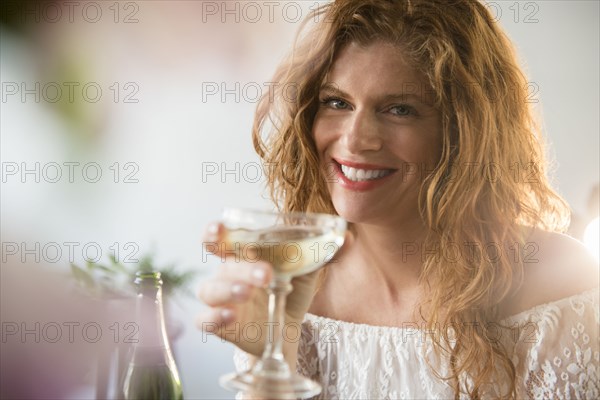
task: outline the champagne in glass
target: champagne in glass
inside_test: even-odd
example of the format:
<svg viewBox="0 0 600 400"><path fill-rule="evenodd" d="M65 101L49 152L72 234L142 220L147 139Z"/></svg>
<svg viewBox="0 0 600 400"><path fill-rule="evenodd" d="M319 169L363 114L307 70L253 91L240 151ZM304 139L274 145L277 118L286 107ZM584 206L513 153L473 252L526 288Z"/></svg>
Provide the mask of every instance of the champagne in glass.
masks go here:
<svg viewBox="0 0 600 400"><path fill-rule="evenodd" d="M343 242L343 237L337 230L314 226L282 226L269 229L252 231L245 229L232 229L226 231L226 249L232 249L238 257L257 261L262 260L272 264L277 279L291 278L307 274L317 269L322 265L330 260Z"/></svg>
<svg viewBox="0 0 600 400"><path fill-rule="evenodd" d="M286 297L292 290L292 278L310 273L328 263L343 243L346 229L346 221L337 216L313 213L276 213L239 209L225 209L222 222L225 228L225 251L248 262L267 261L273 266L274 276L267 290L269 296L268 315L268 326L274 327L273 335L268 335L266 346L261 358L251 370L236 374L228 374L221 378L221 385L228 389L240 391L263 398L274 399L295 399L315 396L321 392L320 384L291 371L284 358L282 351L282 331L285 321L285 307Z"/></svg>

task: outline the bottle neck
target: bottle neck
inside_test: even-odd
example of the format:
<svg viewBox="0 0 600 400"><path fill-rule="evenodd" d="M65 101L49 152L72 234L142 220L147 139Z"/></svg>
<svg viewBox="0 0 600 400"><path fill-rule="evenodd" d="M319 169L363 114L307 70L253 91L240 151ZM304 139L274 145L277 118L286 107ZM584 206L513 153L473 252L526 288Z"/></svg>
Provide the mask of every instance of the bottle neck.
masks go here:
<svg viewBox="0 0 600 400"><path fill-rule="evenodd" d="M162 288L158 285L141 285L138 292L137 305L137 321L139 332L137 346L150 347L169 347L166 331L162 298Z"/></svg>

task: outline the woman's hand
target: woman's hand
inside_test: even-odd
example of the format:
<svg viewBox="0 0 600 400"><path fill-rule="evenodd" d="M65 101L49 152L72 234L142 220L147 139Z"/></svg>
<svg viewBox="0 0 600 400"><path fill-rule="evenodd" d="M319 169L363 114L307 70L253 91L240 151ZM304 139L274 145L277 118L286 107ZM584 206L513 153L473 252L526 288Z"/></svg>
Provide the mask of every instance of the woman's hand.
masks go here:
<svg viewBox="0 0 600 400"><path fill-rule="evenodd" d="M260 357L269 334L269 329L281 329L281 327L270 328L267 324L268 297L266 289L273 275L273 268L269 263L262 261L246 261L233 254L225 254L223 225L214 223L207 228L203 244L206 250L220 257L222 262L215 276L205 281L200 288L198 294L199 299L210 307L207 311L198 316L197 323L199 328L233 343L245 352ZM316 284L317 271L292 279L293 290L287 297L285 321L287 335L284 335L283 351L287 361L293 366L295 362L300 334L300 325L312 301Z"/></svg>

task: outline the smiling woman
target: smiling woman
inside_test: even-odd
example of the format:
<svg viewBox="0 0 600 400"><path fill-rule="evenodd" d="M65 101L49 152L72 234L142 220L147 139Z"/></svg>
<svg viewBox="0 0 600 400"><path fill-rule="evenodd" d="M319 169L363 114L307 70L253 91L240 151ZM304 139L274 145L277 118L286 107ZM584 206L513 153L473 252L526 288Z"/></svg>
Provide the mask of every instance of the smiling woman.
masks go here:
<svg viewBox="0 0 600 400"><path fill-rule="evenodd" d="M406 96L407 87L422 87L428 84L415 70L407 64L400 48L382 41L378 41L365 47L352 43L342 49L327 76L319 95L320 107L315 116L312 131L321 162L326 165L331 164L336 172L334 179L328 182L328 190L337 211L351 222L371 223L380 225L401 226L407 221L418 217L418 197L424 174L413 173L413 166L433 171L440 157L442 141L441 113L434 105L428 104L418 96Z"/></svg>
<svg viewBox="0 0 600 400"><path fill-rule="evenodd" d="M288 323L303 323L301 340L285 345L286 358L302 373L323 383L321 398L511 398L598 397L598 320L597 265L577 242L561 234L568 224L568 207L549 185L541 136L528 100L528 84L518 65L511 44L482 3L470 0L338 0L317 10L307 21L319 21L311 32L301 38L288 59L276 71L274 82L296 89L293 101L280 90L260 101L252 134L257 152L270 166L268 182L274 202L284 211L335 213L351 222L351 234L328 268L293 282L295 290L288 299ZM214 309L202 320L225 324L219 334L225 338L236 322L264 320L255 306L264 303L264 293L257 288L272 271L269 265L236 264L237 271L261 270L263 279L245 278L226 264L214 281L207 283L199 296ZM251 344L242 339L235 344L250 354L237 353L240 369L260 351L260 342ZM221 240L219 227L212 227L207 241Z"/></svg>

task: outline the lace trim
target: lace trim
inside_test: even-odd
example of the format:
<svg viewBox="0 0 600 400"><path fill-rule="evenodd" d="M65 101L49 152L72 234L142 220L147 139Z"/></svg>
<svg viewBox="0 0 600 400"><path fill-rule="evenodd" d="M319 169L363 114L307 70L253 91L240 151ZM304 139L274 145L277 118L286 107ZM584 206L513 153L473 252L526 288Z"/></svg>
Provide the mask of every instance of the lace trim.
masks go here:
<svg viewBox="0 0 600 400"><path fill-rule="evenodd" d="M553 301L538 305L500 320L499 323L505 325L512 325L519 322L525 322L531 319L532 316L537 316L536 320L541 320L543 312L549 308L555 308L570 303L571 307L575 304L579 305L582 302L593 302L595 298L598 298L600 294L600 288L594 288L574 295ZM393 335L402 335L407 330L414 331L415 329L421 330L416 323L407 323L405 327L372 325L345 321L317 315L310 313L306 313L304 320L310 322L322 325L327 325L328 323L343 324L346 329L358 332L364 332L380 334L384 332Z"/></svg>

